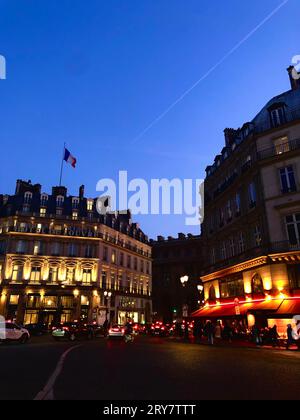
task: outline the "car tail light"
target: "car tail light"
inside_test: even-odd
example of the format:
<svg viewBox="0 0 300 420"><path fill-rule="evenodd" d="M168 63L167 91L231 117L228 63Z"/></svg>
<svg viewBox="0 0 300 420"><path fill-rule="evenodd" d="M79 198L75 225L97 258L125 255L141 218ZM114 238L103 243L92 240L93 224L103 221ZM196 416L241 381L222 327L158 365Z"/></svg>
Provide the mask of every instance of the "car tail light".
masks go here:
<svg viewBox="0 0 300 420"><path fill-rule="evenodd" d="M67 327L63 327L64 332L65 331L69 331L69 328Z"/></svg>
<svg viewBox="0 0 300 420"><path fill-rule="evenodd" d="M125 329L122 329L122 333L125 333Z"/></svg>

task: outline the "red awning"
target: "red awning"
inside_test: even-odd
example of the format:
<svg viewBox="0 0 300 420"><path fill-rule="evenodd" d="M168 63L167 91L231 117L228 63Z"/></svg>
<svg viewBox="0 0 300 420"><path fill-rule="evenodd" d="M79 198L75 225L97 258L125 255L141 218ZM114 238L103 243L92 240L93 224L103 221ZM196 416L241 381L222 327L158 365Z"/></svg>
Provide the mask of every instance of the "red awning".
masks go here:
<svg viewBox="0 0 300 420"><path fill-rule="evenodd" d="M276 315L287 315L291 316L300 315L300 299L285 299L276 313Z"/></svg>
<svg viewBox="0 0 300 420"><path fill-rule="evenodd" d="M252 312L266 311L275 312L279 309L283 301L282 299L276 300L257 302L245 302L238 305L234 304L228 304L208 306L195 312L192 316L196 318L220 318L242 316Z"/></svg>

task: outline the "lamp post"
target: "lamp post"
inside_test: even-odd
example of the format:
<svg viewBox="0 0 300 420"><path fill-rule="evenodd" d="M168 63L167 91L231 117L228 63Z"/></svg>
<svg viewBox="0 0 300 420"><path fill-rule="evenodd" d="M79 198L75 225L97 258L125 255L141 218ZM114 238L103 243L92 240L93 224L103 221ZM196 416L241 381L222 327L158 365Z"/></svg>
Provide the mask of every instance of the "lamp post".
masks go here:
<svg viewBox="0 0 300 420"><path fill-rule="evenodd" d="M109 306L109 302L112 295L112 293L110 292L106 291L105 290L104 295L106 302L106 323L108 320Z"/></svg>
<svg viewBox="0 0 300 420"><path fill-rule="evenodd" d="M203 300L204 286L201 284L200 283L197 287L198 291L200 295L200 301L199 306L202 306L204 299Z"/></svg>
<svg viewBox="0 0 300 420"><path fill-rule="evenodd" d="M185 318L184 336L187 341L189 337L188 324L187 326L188 310L187 295L185 292L185 303L183 307L183 318ZM189 280L189 276L185 275L180 278L180 281L184 289L186 286Z"/></svg>

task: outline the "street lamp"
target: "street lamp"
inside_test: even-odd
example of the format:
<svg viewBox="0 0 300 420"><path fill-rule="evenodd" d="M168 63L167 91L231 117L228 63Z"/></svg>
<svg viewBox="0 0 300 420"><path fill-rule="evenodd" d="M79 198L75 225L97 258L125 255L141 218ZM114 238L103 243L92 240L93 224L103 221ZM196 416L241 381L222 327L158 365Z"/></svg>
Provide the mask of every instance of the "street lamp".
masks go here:
<svg viewBox="0 0 300 420"><path fill-rule="evenodd" d="M187 282L188 282L189 278L186 274L184 277L183 275L180 279L181 283L182 283L183 287L185 287Z"/></svg>
<svg viewBox="0 0 300 420"><path fill-rule="evenodd" d="M200 285L197 285L197 288L200 295L200 299L201 298L199 302L198 303L201 307L201 300L203 304L203 298L204 286L202 284L198 284Z"/></svg>
<svg viewBox="0 0 300 420"><path fill-rule="evenodd" d="M112 295L112 293L107 291L105 291L104 294L104 296L106 300L106 323L108 320L108 314L109 312L108 303Z"/></svg>
<svg viewBox="0 0 300 420"><path fill-rule="evenodd" d="M186 340L188 340L189 336L188 326L187 322L188 314L188 310L187 293L185 291L185 304L183 307L183 318L185 318L185 324L184 335ZM189 276L185 275L180 278L181 283L184 289L189 280Z"/></svg>

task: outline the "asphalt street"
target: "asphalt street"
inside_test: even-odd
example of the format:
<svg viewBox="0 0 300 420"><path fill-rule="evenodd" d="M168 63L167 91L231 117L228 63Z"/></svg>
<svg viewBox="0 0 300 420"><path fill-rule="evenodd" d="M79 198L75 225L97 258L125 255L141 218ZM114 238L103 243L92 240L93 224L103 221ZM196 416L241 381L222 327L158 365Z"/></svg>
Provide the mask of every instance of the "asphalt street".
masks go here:
<svg viewBox="0 0 300 420"><path fill-rule="evenodd" d="M34 338L28 345L0 345L0 400L33 400L39 395L38 399L75 400L151 400L234 399L299 399L300 367L300 353L257 349L213 347L195 344L188 344L160 338L138 337L133 343L127 344L123 342L100 339L91 342L83 341L72 343L68 342L56 343L49 337ZM48 382L51 392L46 394L42 392ZM60 368L56 369L60 360ZM68 348L70 352L66 355Z"/></svg>

